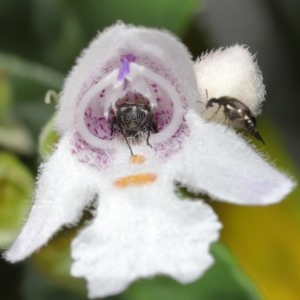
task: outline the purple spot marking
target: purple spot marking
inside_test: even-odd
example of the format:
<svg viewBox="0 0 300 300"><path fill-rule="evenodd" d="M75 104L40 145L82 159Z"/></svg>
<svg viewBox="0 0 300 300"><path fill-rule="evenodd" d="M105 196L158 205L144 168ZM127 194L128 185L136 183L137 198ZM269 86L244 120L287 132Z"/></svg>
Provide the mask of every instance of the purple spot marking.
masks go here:
<svg viewBox="0 0 300 300"><path fill-rule="evenodd" d="M124 80L124 89L126 89L126 85L127 85L126 81L126 77L130 72L130 63L135 61L136 59L136 57L132 54L128 54L121 56L121 60L120 58L122 64L119 70L118 77L117 75L117 80L121 81Z"/></svg>

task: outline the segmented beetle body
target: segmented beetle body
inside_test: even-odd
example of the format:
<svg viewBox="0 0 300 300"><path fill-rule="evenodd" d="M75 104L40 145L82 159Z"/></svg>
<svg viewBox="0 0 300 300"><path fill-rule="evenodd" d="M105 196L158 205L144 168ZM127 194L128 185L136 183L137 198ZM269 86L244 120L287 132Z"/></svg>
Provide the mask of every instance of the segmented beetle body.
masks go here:
<svg viewBox="0 0 300 300"><path fill-rule="evenodd" d="M264 140L259 133L256 128L256 119L249 108L244 103L237 99L232 97L227 96L223 96L219 98L213 98L209 99L206 105L206 109L213 107L215 104L219 106L217 110L213 115L217 114L221 107L223 107L223 111L226 121L227 119L234 128L242 129L251 134L257 139L261 141L264 145L265 144Z"/></svg>

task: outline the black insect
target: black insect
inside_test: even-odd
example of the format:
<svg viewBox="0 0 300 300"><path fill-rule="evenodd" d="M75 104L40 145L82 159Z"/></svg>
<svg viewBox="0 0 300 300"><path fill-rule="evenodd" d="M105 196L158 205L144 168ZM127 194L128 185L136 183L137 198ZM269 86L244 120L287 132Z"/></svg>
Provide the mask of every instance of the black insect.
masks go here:
<svg viewBox="0 0 300 300"><path fill-rule="evenodd" d="M111 136L113 133L115 127L124 137L132 155L133 153L128 138L132 138L136 141L140 139L141 133L146 132L147 136L146 141L148 146L152 147L149 142L150 133L157 133L157 127L153 119L153 114L151 109L148 104L127 103L122 103L117 109L116 115L112 118L111 127Z"/></svg>
<svg viewBox="0 0 300 300"><path fill-rule="evenodd" d="M215 103L219 106L217 110L213 115L217 114L222 106L225 118L235 128L242 129L248 132L253 135L256 139L260 140L264 144L265 144L264 140L259 133L256 128L256 120L251 111L245 104L235 98L226 96L223 96L219 98L212 98L208 101L206 105L206 109L213 107Z"/></svg>

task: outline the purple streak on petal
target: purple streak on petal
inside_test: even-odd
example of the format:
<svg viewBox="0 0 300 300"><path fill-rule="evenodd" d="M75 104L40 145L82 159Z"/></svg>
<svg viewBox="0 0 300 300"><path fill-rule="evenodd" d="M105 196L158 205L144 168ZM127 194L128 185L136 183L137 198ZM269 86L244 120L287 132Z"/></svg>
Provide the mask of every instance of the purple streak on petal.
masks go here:
<svg viewBox="0 0 300 300"><path fill-rule="evenodd" d="M135 61L136 59L136 57L132 54L128 54L121 56L121 60L120 58L122 64L119 70L119 71L118 75L117 80L124 80L126 76L130 73L130 69L129 65L130 63Z"/></svg>

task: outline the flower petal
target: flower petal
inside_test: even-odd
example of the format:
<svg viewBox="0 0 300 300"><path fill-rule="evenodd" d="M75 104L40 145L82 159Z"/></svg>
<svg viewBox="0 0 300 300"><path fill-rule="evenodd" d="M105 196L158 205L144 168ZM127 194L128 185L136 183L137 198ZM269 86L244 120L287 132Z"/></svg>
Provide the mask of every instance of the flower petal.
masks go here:
<svg viewBox="0 0 300 300"><path fill-rule="evenodd" d="M41 173L38 181L34 204L27 221L18 237L12 246L5 254L6 259L12 262L15 262L23 259L46 243L49 239L61 226L75 223L81 215L83 208L93 199L94 194L93 169L79 162L71 153L71 145L70 138L67 134L60 142L56 150L51 157L41 168Z"/></svg>
<svg viewBox="0 0 300 300"><path fill-rule="evenodd" d="M191 111L185 116L190 129L190 137L184 148L170 159L170 163L176 164L178 175L176 178L181 184L187 187L194 192L203 192L209 194L212 198L229 202L240 204L263 205L278 202L288 193L293 189L294 183L285 175L277 170L266 162L241 138L237 135L235 131L220 124L206 122L199 118L195 112Z"/></svg>
<svg viewBox="0 0 300 300"><path fill-rule="evenodd" d="M72 245L72 255L75 261L71 271L73 276L85 277L88 282L89 297L94 298L116 294L124 290L130 283L139 278L153 276L157 274L166 274L183 283L188 283L198 278L214 262L209 252L209 244L217 239L220 226L216 216L209 206L199 201L191 202L178 199L172 192L173 186L164 182L157 182L156 184L142 188L130 188L120 191L107 191L101 195L97 215L94 221L75 238ZM163 183L164 189L160 188Z"/></svg>

